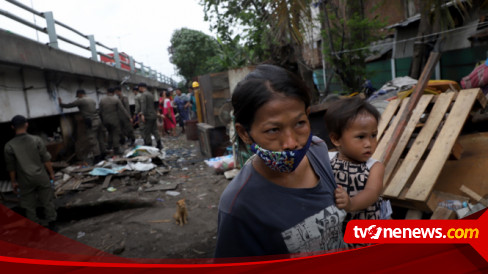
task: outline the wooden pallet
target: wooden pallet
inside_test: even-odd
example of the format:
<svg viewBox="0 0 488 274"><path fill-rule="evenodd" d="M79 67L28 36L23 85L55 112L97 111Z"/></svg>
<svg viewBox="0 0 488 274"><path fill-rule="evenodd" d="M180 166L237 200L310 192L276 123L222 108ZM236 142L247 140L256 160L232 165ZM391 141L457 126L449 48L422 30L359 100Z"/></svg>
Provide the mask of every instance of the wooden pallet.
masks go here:
<svg viewBox="0 0 488 274"><path fill-rule="evenodd" d="M392 200L392 202L412 208L417 208L423 210L435 210L429 202L435 184L443 167L455 146L456 141L462 129L476 102L482 107L486 107L487 101L480 89L469 89L458 92L443 93L437 96L429 95L422 95L412 114L398 143L385 167L384 186L383 196ZM383 114L379 126L379 144L372 158L377 158L383 154L398 122L398 113L401 113L407 102L408 98L401 102L397 100L391 101ZM427 116L425 123L420 123L420 118ZM420 127L420 132L414 133ZM406 152L406 147L410 145ZM400 158L406 154L403 159Z"/></svg>

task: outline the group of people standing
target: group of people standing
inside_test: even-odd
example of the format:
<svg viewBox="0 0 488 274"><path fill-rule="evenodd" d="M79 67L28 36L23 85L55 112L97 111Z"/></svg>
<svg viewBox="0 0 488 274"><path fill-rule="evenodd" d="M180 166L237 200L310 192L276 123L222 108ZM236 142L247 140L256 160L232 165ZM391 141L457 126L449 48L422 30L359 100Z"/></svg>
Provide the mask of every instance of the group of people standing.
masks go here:
<svg viewBox="0 0 488 274"><path fill-rule="evenodd" d="M174 92L174 98L172 95L172 90L165 90L160 93L158 114L159 112L158 122L158 126L160 133L162 136L167 134L171 136L176 136L176 126L178 125L182 128L181 133L185 133L185 122L195 118L196 105L193 90L192 88L188 94L182 94L181 89L177 88Z"/></svg>
<svg viewBox="0 0 488 274"><path fill-rule="evenodd" d="M76 100L70 103L63 103L62 99L58 98L60 108L68 108L77 107L83 119L85 134L88 142L87 147L90 151L86 154L92 155L94 163L104 159L107 154L108 149L113 149L114 156L122 153L121 146L128 141L131 146L135 141L134 126L139 126L145 145L152 146L152 134L156 141L156 147L161 150L162 146L157 126L157 119L163 118L166 130L175 129L176 122L170 90L163 91L158 108L156 107L154 93L148 90L146 83L140 83L134 87L135 101L135 110L132 116L128 98L122 94L121 86L107 88L106 96L100 99L98 110L95 100L87 96L85 90L81 89L76 91ZM12 128L15 132L16 136L5 145L4 154L13 190L20 195L20 203L25 212L27 218L53 229L56 218L56 214L52 184L54 179L54 173L51 162L51 156L41 138L27 133L28 123L26 117L17 114L11 121ZM184 97L178 88L174 100L183 122L191 116L184 111L191 108L190 97ZM35 212L39 201L44 210L44 219L40 220Z"/></svg>
<svg viewBox="0 0 488 274"><path fill-rule="evenodd" d="M132 116L128 98L122 94L122 90L119 86L108 88L106 96L100 99L99 107L97 111L95 100L87 96L85 90L77 90L76 95L77 99L70 103L63 103L59 97L59 105L63 108L68 108L77 107L85 122L85 126L86 136L88 140L88 146L95 162L102 160L107 154L107 149L113 149L113 154L118 155L122 153L121 146L128 141L129 145L133 145L135 140L134 127L139 127L145 146L152 146L152 136L154 136L158 150L163 147L158 129L158 119L163 116L169 131L174 116L173 112L168 110L161 112L155 108L154 92L148 90L146 83L140 83L132 89L134 92L135 110ZM105 140L106 135L105 132L108 132L108 136L107 147ZM174 120L172 124L177 124Z"/></svg>

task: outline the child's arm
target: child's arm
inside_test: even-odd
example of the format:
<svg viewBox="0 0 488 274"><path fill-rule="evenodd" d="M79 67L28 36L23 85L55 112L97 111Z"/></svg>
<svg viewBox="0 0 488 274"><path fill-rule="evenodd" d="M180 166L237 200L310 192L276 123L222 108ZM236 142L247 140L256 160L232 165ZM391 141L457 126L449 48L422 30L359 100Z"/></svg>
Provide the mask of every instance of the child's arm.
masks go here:
<svg viewBox="0 0 488 274"><path fill-rule="evenodd" d="M338 208L344 209L349 212L361 210L365 209L375 203L382 191L383 187L383 179L385 167L381 162L376 162L372 167L367 181L364 189L355 196L350 198L346 191L340 185L335 191L336 204Z"/></svg>

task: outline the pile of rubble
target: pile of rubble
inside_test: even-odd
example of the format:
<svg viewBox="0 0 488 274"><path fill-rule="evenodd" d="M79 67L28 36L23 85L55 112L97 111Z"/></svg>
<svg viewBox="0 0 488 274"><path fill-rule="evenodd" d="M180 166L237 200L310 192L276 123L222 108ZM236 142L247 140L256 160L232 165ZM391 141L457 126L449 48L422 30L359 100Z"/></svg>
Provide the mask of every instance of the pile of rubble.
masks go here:
<svg viewBox="0 0 488 274"><path fill-rule="evenodd" d="M142 146L137 146L133 149L131 149L121 157L115 157L111 159L99 162L94 166L67 166L55 174L56 179L54 183L55 195L58 196L63 194L68 191L77 190L83 190L92 188L101 183L103 189L112 190L110 183L113 178L122 178L129 177L137 180L143 177L149 177L148 183L141 186L141 190L153 189L152 184L156 179L150 179L156 175L162 175L167 174L171 169L171 165L165 161L169 159L173 164L175 155L164 150L160 151L154 147ZM59 167L59 163L53 165ZM126 180L129 183L134 180ZM174 189L174 187L170 187L167 189Z"/></svg>

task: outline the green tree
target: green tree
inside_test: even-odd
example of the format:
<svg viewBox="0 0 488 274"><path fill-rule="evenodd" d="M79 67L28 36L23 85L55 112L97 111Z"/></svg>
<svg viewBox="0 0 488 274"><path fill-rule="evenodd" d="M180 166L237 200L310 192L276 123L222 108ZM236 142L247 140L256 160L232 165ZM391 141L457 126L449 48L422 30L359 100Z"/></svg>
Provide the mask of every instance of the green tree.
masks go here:
<svg viewBox="0 0 488 274"><path fill-rule="evenodd" d="M250 57L247 50L240 43L241 38L240 35L236 35L235 37L227 41L223 41L222 39L218 38L219 48L218 55L214 57L214 66L220 71L231 69L239 68L247 65L252 64Z"/></svg>
<svg viewBox="0 0 488 274"><path fill-rule="evenodd" d="M322 39L323 53L328 65L332 67L334 72L338 77L345 88L350 92L360 91L365 78L367 78L365 59L371 54L369 47L371 43L380 39L382 35L379 31L386 24L377 17L371 19L366 17L364 13L364 5L363 0L345 0L343 1L321 1L319 6L321 10ZM331 83L332 73L328 77L327 83ZM378 8L383 3L379 1L379 5L374 8ZM367 11L374 14L374 10ZM326 87L326 93L328 93L328 87Z"/></svg>
<svg viewBox="0 0 488 274"><path fill-rule="evenodd" d="M234 32L238 31L244 42L243 45L244 55L252 63L271 63L281 66L298 73L311 89L314 90L312 69L305 64L302 51L304 29L311 26L310 6L311 0L201 0L200 4L204 7L205 19L213 23L212 27L225 45L236 39Z"/></svg>
<svg viewBox="0 0 488 274"><path fill-rule="evenodd" d="M217 70L215 59L219 54L219 44L216 39L199 31L183 28L173 32L171 39L171 45L168 49L170 56L170 62L174 64L177 68L178 73L185 79L187 83L191 81L192 77L213 72Z"/></svg>

